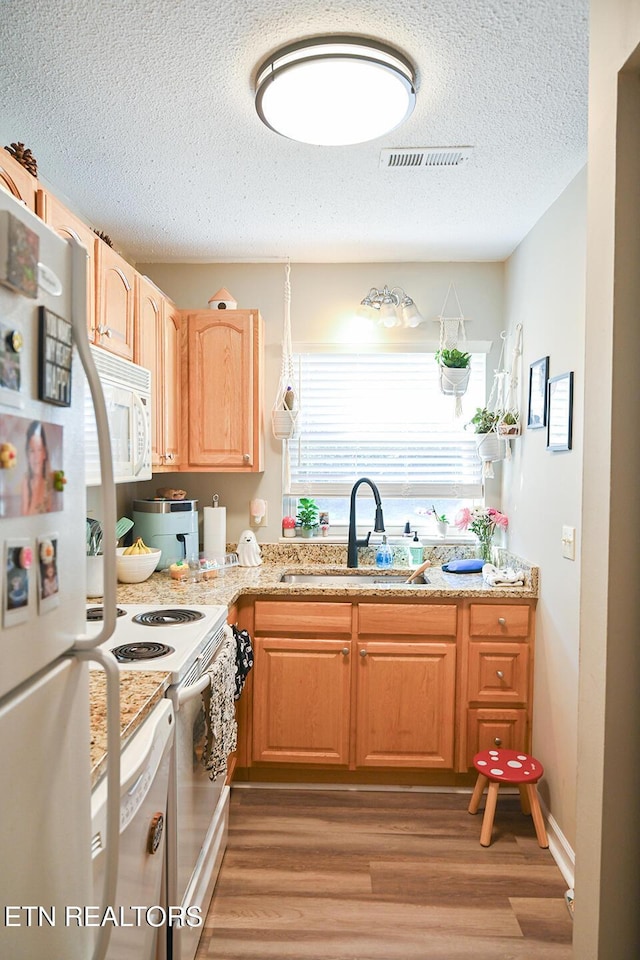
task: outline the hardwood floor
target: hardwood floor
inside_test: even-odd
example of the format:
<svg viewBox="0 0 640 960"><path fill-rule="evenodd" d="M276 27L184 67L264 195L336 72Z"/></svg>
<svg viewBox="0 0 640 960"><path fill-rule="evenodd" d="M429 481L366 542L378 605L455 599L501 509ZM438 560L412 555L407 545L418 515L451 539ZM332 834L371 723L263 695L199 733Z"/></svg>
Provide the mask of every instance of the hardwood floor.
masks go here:
<svg viewBox="0 0 640 960"><path fill-rule="evenodd" d="M517 796L499 795L492 845L484 849L479 843L483 803L477 816L468 815L469 794L246 788L232 788L229 843L195 960L476 960L571 960L572 922L564 902L565 882L549 851L538 847L531 818L521 813Z"/></svg>

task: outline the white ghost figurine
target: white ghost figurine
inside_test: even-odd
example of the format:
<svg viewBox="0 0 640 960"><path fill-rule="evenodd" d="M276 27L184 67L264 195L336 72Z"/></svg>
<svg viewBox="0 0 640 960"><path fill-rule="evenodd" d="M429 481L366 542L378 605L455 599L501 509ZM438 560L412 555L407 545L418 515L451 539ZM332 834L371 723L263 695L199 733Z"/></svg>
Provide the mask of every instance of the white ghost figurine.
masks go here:
<svg viewBox="0 0 640 960"><path fill-rule="evenodd" d="M260 548L254 532L249 529L245 529L241 534L238 541L237 550L240 566L249 567L257 566L263 563Z"/></svg>

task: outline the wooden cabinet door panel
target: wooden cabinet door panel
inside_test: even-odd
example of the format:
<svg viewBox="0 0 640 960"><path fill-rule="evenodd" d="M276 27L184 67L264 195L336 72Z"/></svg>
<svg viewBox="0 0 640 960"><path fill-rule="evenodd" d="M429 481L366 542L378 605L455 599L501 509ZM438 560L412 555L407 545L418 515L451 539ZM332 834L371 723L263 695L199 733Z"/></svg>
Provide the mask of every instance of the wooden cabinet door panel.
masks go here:
<svg viewBox="0 0 640 960"><path fill-rule="evenodd" d="M181 425L182 403L181 364L182 340L182 323L180 314L173 304L166 300L163 321L163 346L162 387L164 403L163 408L163 464L172 468L182 465Z"/></svg>
<svg viewBox="0 0 640 960"><path fill-rule="evenodd" d="M453 766L455 710L456 647L450 643L357 642L357 680L356 765L363 766L449 768Z"/></svg>
<svg viewBox="0 0 640 960"><path fill-rule="evenodd" d="M104 242L98 239L96 247L97 319L96 343L111 352L130 360L133 360L134 346L135 279L136 270Z"/></svg>
<svg viewBox="0 0 640 960"><path fill-rule="evenodd" d="M326 640L267 639L258 637L255 642L255 661L253 673L253 737L252 758L254 762L304 763L328 765L344 765L348 764L350 715L351 653L349 642Z"/></svg>
<svg viewBox="0 0 640 960"><path fill-rule="evenodd" d="M349 636L351 632L351 603L321 602L272 601L256 600L255 605L255 629L257 633L278 633L291 636L299 636L309 633L313 635L334 634L342 634Z"/></svg>
<svg viewBox="0 0 640 960"><path fill-rule="evenodd" d="M358 607L360 636L456 636L457 608L455 604L372 604L360 603Z"/></svg>
<svg viewBox="0 0 640 960"><path fill-rule="evenodd" d="M87 251L87 323L88 335L91 342L95 342L96 332L96 305L95 250L98 239L93 230L78 217L70 211L53 195L40 188L37 193L36 210L41 219L65 239L73 238L84 246Z"/></svg>
<svg viewBox="0 0 640 960"><path fill-rule="evenodd" d="M492 642L472 641L469 647L468 697L470 701L501 703L517 703L526 704L528 698L529 666L529 649L527 643L513 643L503 642L497 645Z"/></svg>
<svg viewBox="0 0 640 960"><path fill-rule="evenodd" d="M527 711L523 709L473 709L468 711L467 744L467 765L472 766L474 757L478 752L499 747L527 752L529 748L529 735L527 719Z"/></svg>
<svg viewBox="0 0 640 960"><path fill-rule="evenodd" d="M36 212L37 179L32 176L6 149L0 149L0 187L6 190L18 200L23 202L30 211Z"/></svg>
<svg viewBox="0 0 640 960"><path fill-rule="evenodd" d="M194 314L188 316L189 395L189 463L198 466L223 466L251 467L253 463L253 401L254 331L253 316L232 311L220 317L220 310L211 316Z"/></svg>
<svg viewBox="0 0 640 960"><path fill-rule="evenodd" d="M469 633L471 637L486 636L507 639L514 637L528 637L530 630L530 608L526 605L494 604L470 604L470 624Z"/></svg>

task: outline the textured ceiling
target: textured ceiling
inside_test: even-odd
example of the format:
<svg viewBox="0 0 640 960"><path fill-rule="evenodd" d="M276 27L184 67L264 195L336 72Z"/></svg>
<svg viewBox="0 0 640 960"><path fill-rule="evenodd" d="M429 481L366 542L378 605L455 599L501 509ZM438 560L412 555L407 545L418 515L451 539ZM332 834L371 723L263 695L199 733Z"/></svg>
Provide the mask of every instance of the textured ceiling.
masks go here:
<svg viewBox="0 0 640 960"><path fill-rule="evenodd" d="M267 260L275 258L327 262L502 259L508 255L586 162L588 0L323 0L56 0L0 0L0 144L22 141L35 153L41 178L94 226L112 236L115 246L136 260ZM383 40L403 50L417 69L417 106L407 122L388 136L354 147L321 147L298 144L278 136L260 123L253 105L254 72L266 55L289 41L329 32L355 33ZM380 148L473 145L472 159L455 169L380 170Z"/></svg>

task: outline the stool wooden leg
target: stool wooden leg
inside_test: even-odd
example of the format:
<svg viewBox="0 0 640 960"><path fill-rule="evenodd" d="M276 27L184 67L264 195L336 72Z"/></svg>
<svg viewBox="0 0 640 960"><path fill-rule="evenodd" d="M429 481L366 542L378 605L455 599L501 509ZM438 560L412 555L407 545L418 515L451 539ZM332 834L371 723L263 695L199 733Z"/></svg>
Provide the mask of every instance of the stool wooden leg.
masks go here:
<svg viewBox="0 0 640 960"><path fill-rule="evenodd" d="M485 787L488 781L488 778L482 774L478 774L478 776L471 800L469 804L468 811L471 814L476 814L478 810L480 801Z"/></svg>
<svg viewBox="0 0 640 960"><path fill-rule="evenodd" d="M519 784L520 802L522 813L526 815L531 815L531 807L529 801L527 790L527 784Z"/></svg>
<svg viewBox="0 0 640 960"><path fill-rule="evenodd" d="M480 844L485 847L490 845L494 818L497 801L499 786L499 782L495 781L490 781L488 791L481 831Z"/></svg>
<svg viewBox="0 0 640 960"><path fill-rule="evenodd" d="M538 797L536 784L525 784L528 795L534 825L539 846L542 848L549 848L548 840Z"/></svg>

